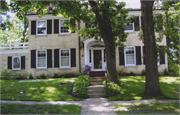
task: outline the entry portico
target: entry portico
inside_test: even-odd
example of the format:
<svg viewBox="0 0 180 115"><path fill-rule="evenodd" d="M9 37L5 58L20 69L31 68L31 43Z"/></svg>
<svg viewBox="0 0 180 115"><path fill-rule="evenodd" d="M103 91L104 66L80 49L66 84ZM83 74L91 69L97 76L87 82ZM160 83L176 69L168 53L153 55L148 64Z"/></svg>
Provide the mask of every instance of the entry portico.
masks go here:
<svg viewBox="0 0 180 115"><path fill-rule="evenodd" d="M94 39L95 38L90 38L92 39L88 39L84 41L84 55L85 65L88 65L92 67L92 69L90 70L95 71L105 71L106 65L106 63L105 48L103 40L99 41Z"/></svg>

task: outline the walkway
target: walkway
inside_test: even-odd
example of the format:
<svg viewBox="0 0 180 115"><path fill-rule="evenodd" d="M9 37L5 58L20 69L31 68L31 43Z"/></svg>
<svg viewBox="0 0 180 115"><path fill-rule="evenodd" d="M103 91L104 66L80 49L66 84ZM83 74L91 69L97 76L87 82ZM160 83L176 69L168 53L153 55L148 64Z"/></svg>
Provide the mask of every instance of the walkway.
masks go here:
<svg viewBox="0 0 180 115"><path fill-rule="evenodd" d="M158 102L167 103L176 102L180 103L180 100L157 100L153 99L141 100L123 101L108 101L108 99L106 98L88 98L90 99L86 99L83 101L51 101L45 102L29 101L17 101L5 100L1 100L0 104L1 103L23 103L28 105L37 104L50 104L55 105L72 104L82 106L81 113L81 115L116 115L116 114L115 110L114 105L118 104L127 103L154 103L158 101Z"/></svg>

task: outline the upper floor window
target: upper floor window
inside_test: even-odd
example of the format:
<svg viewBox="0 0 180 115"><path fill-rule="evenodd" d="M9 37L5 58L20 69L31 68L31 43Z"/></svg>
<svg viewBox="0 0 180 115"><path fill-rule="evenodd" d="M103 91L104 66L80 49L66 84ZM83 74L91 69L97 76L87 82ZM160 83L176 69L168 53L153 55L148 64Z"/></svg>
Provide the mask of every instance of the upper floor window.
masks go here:
<svg viewBox="0 0 180 115"><path fill-rule="evenodd" d="M47 20L37 20L37 33L36 31L37 35L46 35L47 33Z"/></svg>
<svg viewBox="0 0 180 115"><path fill-rule="evenodd" d="M21 70L21 57L19 56L13 56L12 59L12 70Z"/></svg>
<svg viewBox="0 0 180 115"><path fill-rule="evenodd" d="M134 23L130 23L129 25L126 25L126 29L125 32L134 32L135 31L134 27Z"/></svg>
<svg viewBox="0 0 180 115"><path fill-rule="evenodd" d="M64 25L63 24L65 20L66 19L60 19L59 22L60 20L59 25L60 25L59 28L60 26L59 33L60 34L69 34L70 33L69 28L69 27L62 26Z"/></svg>
<svg viewBox="0 0 180 115"><path fill-rule="evenodd" d="M36 55L37 53L36 58L36 62L37 60L36 67L38 69L43 69L47 68L47 50L37 50Z"/></svg>

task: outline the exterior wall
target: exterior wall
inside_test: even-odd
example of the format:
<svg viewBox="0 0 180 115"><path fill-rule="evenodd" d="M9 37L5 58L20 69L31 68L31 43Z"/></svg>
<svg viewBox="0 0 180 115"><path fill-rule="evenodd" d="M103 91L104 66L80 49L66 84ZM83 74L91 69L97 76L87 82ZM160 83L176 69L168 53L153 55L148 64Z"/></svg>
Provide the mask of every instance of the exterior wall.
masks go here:
<svg viewBox="0 0 180 115"><path fill-rule="evenodd" d="M29 65L28 61L29 57L28 59L28 53L16 53L14 50L14 53L6 53L4 54L0 53L0 64L1 68L0 66L0 72L2 72L4 68L8 67L8 57L11 56L25 56L25 69L17 70L16 69L16 73L27 74L28 74ZM21 51L20 49L19 51Z"/></svg>
<svg viewBox="0 0 180 115"><path fill-rule="evenodd" d="M41 73L46 73L44 74L48 77L52 75L52 73L56 73L60 75L64 74L65 73L71 73L78 72L79 70L79 53L78 36L78 32L76 31L75 33L71 33L67 35L54 34L54 19L65 19L61 16L59 17L53 17L49 18L49 17L41 19L39 18L30 19L29 22L29 27L31 27L31 21L38 20L45 20L52 19L52 34L42 35L31 35L31 29L29 29L29 63L32 63L31 62L31 50L48 49L52 49L52 68L48 68L43 70L44 69L39 69L31 68L31 65L29 64L29 70L28 72L33 74L33 76L38 76L40 72ZM70 69L66 69L54 68L54 49L69 49L72 48L76 48L76 67L71 67Z"/></svg>

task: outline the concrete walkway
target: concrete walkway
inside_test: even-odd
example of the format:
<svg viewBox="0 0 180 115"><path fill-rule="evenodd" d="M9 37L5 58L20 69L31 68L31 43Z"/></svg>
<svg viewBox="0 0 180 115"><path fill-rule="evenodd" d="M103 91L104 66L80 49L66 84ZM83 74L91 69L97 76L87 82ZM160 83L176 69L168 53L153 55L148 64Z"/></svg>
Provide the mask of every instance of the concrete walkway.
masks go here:
<svg viewBox="0 0 180 115"><path fill-rule="evenodd" d="M81 115L116 115L116 111L114 107L114 105L118 104L127 103L154 103L158 101L159 102L164 103L168 103L175 102L180 103L180 100L157 100L153 99L141 100L123 101L108 101L108 99L106 98L88 98L90 99L86 99L83 101L51 101L45 102L29 101L19 101L5 100L1 100L0 104L1 103L23 103L28 105L37 104L44 104L61 105L65 104L70 105L70 104L77 105L78 105L82 107L81 110Z"/></svg>

